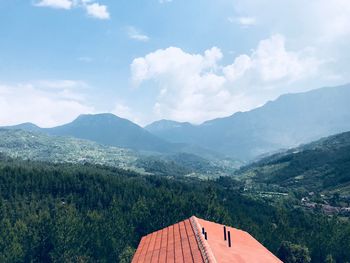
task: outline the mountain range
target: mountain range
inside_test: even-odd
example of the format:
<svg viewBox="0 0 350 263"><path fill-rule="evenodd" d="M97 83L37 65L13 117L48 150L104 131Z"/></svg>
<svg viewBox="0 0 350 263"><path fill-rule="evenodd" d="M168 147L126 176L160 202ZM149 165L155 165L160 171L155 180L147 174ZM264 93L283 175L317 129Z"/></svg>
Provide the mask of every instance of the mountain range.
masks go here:
<svg viewBox="0 0 350 263"><path fill-rule="evenodd" d="M138 151L164 154L184 152L197 154L207 158L215 156L219 158L226 157L243 161L249 161L262 155L297 146L330 135L350 130L350 85L323 88L301 93L283 95L277 99L251 111L236 113L228 117L211 120L198 125L167 120L157 121L143 128L135 123L108 113L82 115L70 123L61 126L50 128L42 128L30 123L26 123L5 128L9 129L21 129L33 132L40 132L50 135L69 136L93 141L105 145L127 148Z"/></svg>
<svg viewBox="0 0 350 263"><path fill-rule="evenodd" d="M153 123L145 127L148 131L165 140L176 143L190 143L242 160L251 160L261 155L285 148L289 148L318 139L322 137L350 130L350 85L323 88L302 93L283 95L276 100L267 103L263 106L247 112L239 112L228 117L211 120L199 125L192 125L188 123L180 123L164 120Z"/></svg>
<svg viewBox="0 0 350 263"><path fill-rule="evenodd" d="M134 150L146 151L163 153L172 151L172 144L156 136L134 123L126 119L124 119L109 113L104 113L100 114L85 114L80 116L70 123L52 128L41 128L31 123L26 123L8 127L5 128L16 129L20 129L33 132L41 132L49 135L64 136L68 136L93 141L105 145L127 148Z"/></svg>

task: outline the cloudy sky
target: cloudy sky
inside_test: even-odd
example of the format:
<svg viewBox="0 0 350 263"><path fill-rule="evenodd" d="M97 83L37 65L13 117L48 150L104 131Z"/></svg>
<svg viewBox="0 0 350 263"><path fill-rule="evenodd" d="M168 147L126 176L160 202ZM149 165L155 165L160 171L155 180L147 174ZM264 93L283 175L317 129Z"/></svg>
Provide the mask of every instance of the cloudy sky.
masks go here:
<svg viewBox="0 0 350 263"><path fill-rule="evenodd" d="M206 120L230 115L238 111L245 111L257 107L286 93L301 92L325 86L333 86L350 82L350 0L214 0L137 0L0 0L0 125L7 125L30 121L44 127L49 127L68 122L83 113L111 112L142 125L161 119L167 119L200 123Z"/></svg>

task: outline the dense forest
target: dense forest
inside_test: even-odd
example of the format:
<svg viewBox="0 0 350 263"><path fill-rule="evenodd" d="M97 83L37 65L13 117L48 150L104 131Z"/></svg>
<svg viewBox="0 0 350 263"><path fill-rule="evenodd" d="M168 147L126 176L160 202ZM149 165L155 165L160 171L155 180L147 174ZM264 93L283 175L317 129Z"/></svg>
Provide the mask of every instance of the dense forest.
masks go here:
<svg viewBox="0 0 350 263"><path fill-rule="evenodd" d="M254 200L242 195L237 190L237 182L229 178L221 178L215 181L204 181L186 178L167 178L160 176L147 176L120 169L86 164L56 164L16 160L1 156L0 165L0 262L128 262L143 235L164 227L194 215L205 219L227 224L248 231L274 253L282 258L295 249L311 257L312 262L350 262L350 222L336 217L327 217L321 214L308 212L284 203L272 206L262 200Z"/></svg>

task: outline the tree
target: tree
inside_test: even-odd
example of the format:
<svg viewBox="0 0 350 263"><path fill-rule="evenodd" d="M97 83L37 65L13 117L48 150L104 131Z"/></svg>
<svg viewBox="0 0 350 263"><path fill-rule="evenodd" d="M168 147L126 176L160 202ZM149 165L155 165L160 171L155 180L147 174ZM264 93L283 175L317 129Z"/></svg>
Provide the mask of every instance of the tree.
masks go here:
<svg viewBox="0 0 350 263"><path fill-rule="evenodd" d="M336 262L332 256L332 255L329 254L329 256L328 254L325 260L325 263L335 263Z"/></svg>
<svg viewBox="0 0 350 263"><path fill-rule="evenodd" d="M281 245L277 253L278 257L285 263L307 263L311 262L311 259L310 254L308 248L300 245L294 244L290 242L284 241Z"/></svg>
<svg viewBox="0 0 350 263"><path fill-rule="evenodd" d="M0 262L23 262L24 253L23 248L20 242L21 237L23 236L23 232L26 231L26 228L22 222L16 223L13 227L9 220L5 218L5 220L0 221Z"/></svg>
<svg viewBox="0 0 350 263"><path fill-rule="evenodd" d="M82 221L78 214L78 213L74 206L67 205L63 205L57 208L57 215L55 219L54 234L53 244L54 248L51 254L51 258L56 262L75 262L79 257L84 256L84 250L83 245L85 242L83 234L82 236L83 228Z"/></svg>
<svg viewBox="0 0 350 263"><path fill-rule="evenodd" d="M135 252L135 249L134 249L129 246L127 246L120 255L119 258L119 262L122 263L127 263L131 262L133 256Z"/></svg>

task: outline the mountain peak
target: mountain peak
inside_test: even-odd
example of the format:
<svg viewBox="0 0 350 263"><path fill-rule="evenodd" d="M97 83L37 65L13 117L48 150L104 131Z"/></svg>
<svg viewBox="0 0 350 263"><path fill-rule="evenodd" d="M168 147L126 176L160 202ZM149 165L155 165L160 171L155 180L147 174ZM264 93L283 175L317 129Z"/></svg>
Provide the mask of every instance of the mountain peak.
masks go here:
<svg viewBox="0 0 350 263"><path fill-rule="evenodd" d="M76 120L80 120L93 119L123 119L119 117L118 116L111 113L98 113L96 114L82 114L77 117Z"/></svg>
<svg viewBox="0 0 350 263"><path fill-rule="evenodd" d="M46 132L53 135L68 136L95 141L101 144L115 146L137 150L161 152L171 149L170 143L166 142L150 133L138 125L126 119L121 118L111 113L100 113L98 114L84 114L77 117L73 122L60 126L49 129L45 129Z"/></svg>
<svg viewBox="0 0 350 263"><path fill-rule="evenodd" d="M30 122L24 122L26 123L17 124L19 125L10 126L6 126L3 128L10 129L16 129L28 131L33 132L39 131L41 128L35 124L34 124Z"/></svg>
<svg viewBox="0 0 350 263"><path fill-rule="evenodd" d="M163 130L174 129L179 128L190 127L194 126L191 123L187 122L180 122L171 120L163 119L162 120L156 121L150 124L145 127L147 130L152 131L159 130L157 131Z"/></svg>

